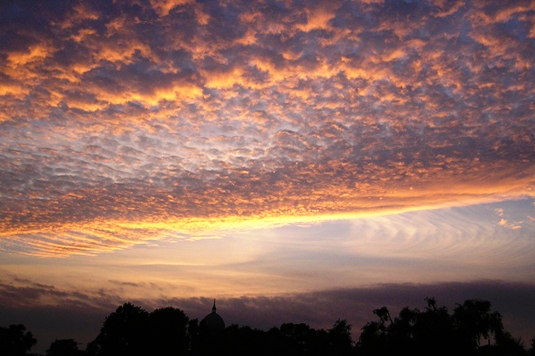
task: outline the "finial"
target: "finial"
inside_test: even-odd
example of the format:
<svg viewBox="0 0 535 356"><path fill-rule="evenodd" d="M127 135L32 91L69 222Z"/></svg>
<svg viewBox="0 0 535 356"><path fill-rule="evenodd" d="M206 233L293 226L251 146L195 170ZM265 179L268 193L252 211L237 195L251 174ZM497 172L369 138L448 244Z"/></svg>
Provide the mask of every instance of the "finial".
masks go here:
<svg viewBox="0 0 535 356"><path fill-rule="evenodd" d="M216 310L215 299L214 300L214 304L213 305L212 312L214 312L215 314Z"/></svg>

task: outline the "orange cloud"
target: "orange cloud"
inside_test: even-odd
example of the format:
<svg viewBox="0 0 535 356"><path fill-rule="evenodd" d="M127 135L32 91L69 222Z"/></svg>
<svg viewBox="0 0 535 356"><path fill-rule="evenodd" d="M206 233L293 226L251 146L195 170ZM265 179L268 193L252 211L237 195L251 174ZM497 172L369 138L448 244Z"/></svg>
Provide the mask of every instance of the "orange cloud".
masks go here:
<svg viewBox="0 0 535 356"><path fill-rule="evenodd" d="M160 16L168 16L170 11L176 7L195 3L195 1L193 0L150 0L151 4L156 11L157 11Z"/></svg>
<svg viewBox="0 0 535 356"><path fill-rule="evenodd" d="M43 44L37 44L39 45L32 46L25 51L21 52L13 52L9 54L7 59L12 67L24 66L29 63L37 61L41 61L50 55L51 49Z"/></svg>
<svg viewBox="0 0 535 356"><path fill-rule="evenodd" d="M487 7L444 2L435 4L408 3L397 8L381 2L334 4L322 1L315 7L296 8L290 3L245 3L234 2L198 4L190 1L151 1L150 6L113 3L113 13L88 5L68 6L36 22L48 24L37 32L29 18L13 25L12 41L1 45L0 123L4 134L0 143L1 235L9 249L18 246L26 253L42 255L94 254L170 237L194 239L217 235L219 231L426 209L533 195L533 99L531 52L529 7L498 4ZM503 27L503 21L517 21L518 28Z"/></svg>
<svg viewBox="0 0 535 356"><path fill-rule="evenodd" d="M331 28L328 24L335 16L336 9L336 5L328 8L321 8L319 7L315 9L305 9L305 13L307 14L307 20L306 24L302 25L298 25L297 28L302 31L307 32L314 30L330 30Z"/></svg>

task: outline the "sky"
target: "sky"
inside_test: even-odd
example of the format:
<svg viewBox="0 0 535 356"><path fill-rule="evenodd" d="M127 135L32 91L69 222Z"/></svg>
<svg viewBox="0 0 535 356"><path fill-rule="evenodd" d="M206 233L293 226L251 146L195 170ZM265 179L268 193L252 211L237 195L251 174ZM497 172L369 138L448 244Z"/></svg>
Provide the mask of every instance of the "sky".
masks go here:
<svg viewBox="0 0 535 356"><path fill-rule="evenodd" d="M338 318L347 319L355 332L374 317L371 310L385 305L395 310L407 306L423 308L429 295L451 308L469 298L488 299L504 317L505 328L526 341L535 336L535 3L531 1L420 1L413 0L313 1L164 0L112 1L13 1L0 4L0 327L22 322L38 338L37 350L45 350L55 338L74 338L83 344L95 338L105 316L129 300L149 310L170 305L183 309L190 318L203 318L217 297L218 311L227 322L267 329L285 322L307 322L313 327L330 327Z"/></svg>

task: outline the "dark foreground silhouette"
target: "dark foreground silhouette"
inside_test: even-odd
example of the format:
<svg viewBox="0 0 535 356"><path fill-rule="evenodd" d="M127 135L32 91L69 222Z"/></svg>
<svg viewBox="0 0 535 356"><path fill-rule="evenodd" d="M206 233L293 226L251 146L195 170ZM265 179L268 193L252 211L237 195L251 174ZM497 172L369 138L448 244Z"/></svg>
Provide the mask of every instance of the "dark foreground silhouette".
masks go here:
<svg viewBox="0 0 535 356"><path fill-rule="evenodd" d="M294 356L317 355L379 355L465 355L498 356L535 355L535 337L527 350L522 340L513 338L503 327L501 315L491 309L491 303L484 300L468 300L455 307L451 315L445 306L438 306L435 298L426 298L427 306L424 310L403 308L397 317L392 318L388 309L384 307L372 311L378 320L368 322L362 329L358 341L354 342L351 335L351 327L346 320L337 320L332 328L315 330L306 324L285 323L266 331L238 325L215 328L196 319L190 320L182 310L170 307L155 310L150 313L137 306L127 303L120 306L106 318L98 336L81 351L76 341L71 339L61 339L53 341L46 353L47 356L139 356L154 355L158 356L183 355L290 355ZM23 325L11 325L7 327L0 327L0 356L26 356L37 341Z"/></svg>

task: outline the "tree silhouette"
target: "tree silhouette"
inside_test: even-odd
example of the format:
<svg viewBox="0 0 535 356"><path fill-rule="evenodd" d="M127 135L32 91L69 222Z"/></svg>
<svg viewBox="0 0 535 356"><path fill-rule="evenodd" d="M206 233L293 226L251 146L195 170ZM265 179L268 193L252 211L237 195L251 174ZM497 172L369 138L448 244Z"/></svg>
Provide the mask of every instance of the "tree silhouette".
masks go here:
<svg viewBox="0 0 535 356"><path fill-rule="evenodd" d="M338 320L330 330L326 331L322 329L318 330L313 329L309 325L302 323L297 324L293 323L283 323L280 328L272 328L267 333L266 349L268 350L267 354L274 355L320 355L341 354L333 350L337 349L341 352L347 351L347 340L351 345L351 339L347 332L351 329L345 320Z"/></svg>
<svg viewBox="0 0 535 356"><path fill-rule="evenodd" d="M512 337L510 333L506 331L501 332L496 334L496 344L491 346L490 345L486 348L491 350L486 354L493 355L521 356L526 355L526 351L522 341L520 338L516 339Z"/></svg>
<svg viewBox="0 0 535 356"><path fill-rule="evenodd" d="M492 334L497 335L501 335L503 331L502 317L498 312L490 313L491 303L488 301L474 299L465 301L462 305L458 304L454 311L453 317L453 322L458 331L460 342L462 342L464 347L471 349L475 349L479 347L482 338L486 339L490 345L490 337Z"/></svg>
<svg viewBox="0 0 535 356"><path fill-rule="evenodd" d="M200 335L200 329L199 320L197 319L193 319L188 322L188 331L187 335L188 335L189 350L190 350L189 354L192 355L200 355L201 344Z"/></svg>
<svg viewBox="0 0 535 356"><path fill-rule="evenodd" d="M78 344L75 340L71 339L57 339L53 342L52 342L49 348L46 352L46 356L82 356L86 354L86 353L78 348Z"/></svg>
<svg viewBox="0 0 535 356"><path fill-rule="evenodd" d="M521 340L512 338L509 333L504 331L500 313L492 312L490 302L477 299L468 300L454 309L454 313L450 315L446 307L438 305L434 298L426 298L427 306L423 311L417 309L403 308L393 321L388 310L384 307L374 310L374 314L378 317L378 321L368 322L363 328L356 347L358 355L391 355L395 354L430 355L521 355L525 353ZM491 345L491 335L494 335L495 343ZM487 340L486 345L481 346L481 340Z"/></svg>
<svg viewBox="0 0 535 356"><path fill-rule="evenodd" d="M189 319L182 310L169 307L165 308L157 309L150 313L149 320L151 351L153 354L162 356L175 355L185 355L188 351L189 345L187 332Z"/></svg>
<svg viewBox="0 0 535 356"><path fill-rule="evenodd" d="M223 346L225 353L237 356L260 355L269 349L269 345L266 344L266 333L260 330L254 329L248 326L241 326L233 324L225 328L225 342Z"/></svg>
<svg viewBox="0 0 535 356"><path fill-rule="evenodd" d="M329 348L332 354L339 355L351 355L353 348L353 340L351 334L351 325L348 324L346 320L342 320L338 319L334 324L332 328L328 330Z"/></svg>
<svg viewBox="0 0 535 356"><path fill-rule="evenodd" d="M292 354L297 355L304 355L311 354L311 350L317 350L317 348L312 349L313 342L318 342L322 335L317 335L316 331L308 325L303 323L296 324L292 323L286 323L281 325L280 330L280 334L286 338L286 351L291 351Z"/></svg>
<svg viewBox="0 0 535 356"><path fill-rule="evenodd" d="M13 324L8 327L0 327L0 355L18 356L22 356L26 355L29 350L36 344L37 340L33 336L31 332L27 332L25 326L21 324Z"/></svg>
<svg viewBox="0 0 535 356"><path fill-rule="evenodd" d="M112 355L137 356L154 354L160 356L172 355L176 356L189 354L191 336L189 332L190 327L195 329L195 322L190 320L182 310L170 307L157 309L150 313L141 308L125 302L106 318L98 336L87 347L87 354L94 356L107 356Z"/></svg>
<svg viewBox="0 0 535 356"><path fill-rule="evenodd" d="M530 348L528 352L529 355L531 356L535 356L535 337L531 339L530 344Z"/></svg>
<svg viewBox="0 0 535 356"><path fill-rule="evenodd" d="M408 354L412 356L437 355L480 356L521 356L528 355L521 340L513 338L503 327L501 314L492 311L490 302L477 299L466 300L463 304L457 304L451 315L445 306L439 306L435 298L425 298L427 305L423 310L404 307L394 319L386 306L373 310L377 319L366 324L362 329L357 344L353 343L350 326L346 320L338 319L329 330L315 329L304 323L283 323L280 328L274 327L267 332L233 324L225 328L209 329L196 319L190 320L182 310L169 307L155 310L149 314L144 310L129 303L124 304L106 318L98 336L87 348L87 354L94 356L122 355L126 356L149 355L190 355L200 356L217 354L242 355L312 356L329 355L385 356ZM75 340L56 340L48 351L47 356L61 356L60 349L76 351ZM535 338L531 343L530 355L535 355Z"/></svg>
<svg viewBox="0 0 535 356"><path fill-rule="evenodd" d="M359 354L366 355L385 355L389 354L392 342L391 341L390 332L387 328L386 322L388 321L392 324L389 311L386 306L373 310L373 314L379 317L379 321L375 321L369 322L362 328L357 347Z"/></svg>
<svg viewBox="0 0 535 356"><path fill-rule="evenodd" d="M150 354L149 349L149 313L142 309L129 303L125 303L117 309L106 318L98 336L87 348L89 354L100 356L114 356L118 355L127 356L141 356Z"/></svg>

